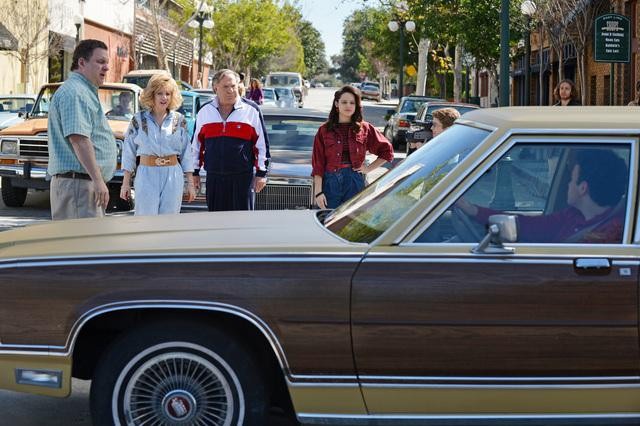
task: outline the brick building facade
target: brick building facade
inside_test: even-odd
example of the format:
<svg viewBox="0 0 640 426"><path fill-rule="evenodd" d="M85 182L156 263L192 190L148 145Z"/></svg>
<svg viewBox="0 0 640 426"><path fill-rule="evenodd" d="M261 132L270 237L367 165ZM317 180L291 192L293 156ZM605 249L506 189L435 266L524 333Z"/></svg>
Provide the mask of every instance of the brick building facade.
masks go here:
<svg viewBox="0 0 640 426"><path fill-rule="evenodd" d="M636 82L640 79L640 70L638 37L638 0L609 0L609 11L605 9L603 13L617 13L629 17L631 30L631 55L629 64L613 64L613 70L614 82L613 99L610 95L610 87L612 66L608 63L596 62L594 58L594 45L593 34L587 47L585 68L586 82L585 105L626 105L635 95L634 90ZM550 47L548 37L543 37L542 43L538 30L533 29L530 36L531 47L530 66L530 105L550 105L554 103L553 90L558 82L558 58ZM524 57L520 56L513 64L511 95L511 105L524 105L524 88ZM568 43L563 50L564 59L563 63L564 71L564 76L578 83L579 76L576 52L574 46ZM540 81L540 72L542 72L542 91ZM542 57L539 53L542 44Z"/></svg>

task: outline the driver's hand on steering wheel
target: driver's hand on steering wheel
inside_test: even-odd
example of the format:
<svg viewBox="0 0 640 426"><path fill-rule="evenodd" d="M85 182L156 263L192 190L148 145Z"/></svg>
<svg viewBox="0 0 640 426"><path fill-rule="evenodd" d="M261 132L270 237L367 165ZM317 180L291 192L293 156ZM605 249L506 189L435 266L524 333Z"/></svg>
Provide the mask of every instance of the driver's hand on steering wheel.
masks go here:
<svg viewBox="0 0 640 426"><path fill-rule="evenodd" d="M474 217L478 214L478 209L475 205L468 202L464 197L461 197L456 201L455 206L462 210L463 212L469 216Z"/></svg>

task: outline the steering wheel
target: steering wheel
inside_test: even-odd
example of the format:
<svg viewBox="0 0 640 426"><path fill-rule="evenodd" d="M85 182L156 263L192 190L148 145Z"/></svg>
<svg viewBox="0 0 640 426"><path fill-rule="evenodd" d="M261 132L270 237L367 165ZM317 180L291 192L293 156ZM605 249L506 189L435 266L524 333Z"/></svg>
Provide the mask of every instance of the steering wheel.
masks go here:
<svg viewBox="0 0 640 426"><path fill-rule="evenodd" d="M479 242L484 236L484 230L482 225L474 221L460 208L454 206L452 209L452 225L461 242Z"/></svg>

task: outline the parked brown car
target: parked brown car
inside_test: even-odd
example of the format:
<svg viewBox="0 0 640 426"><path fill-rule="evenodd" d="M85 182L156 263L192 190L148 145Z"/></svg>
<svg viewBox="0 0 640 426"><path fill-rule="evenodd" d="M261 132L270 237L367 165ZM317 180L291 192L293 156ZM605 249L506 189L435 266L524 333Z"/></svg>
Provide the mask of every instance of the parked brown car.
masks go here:
<svg viewBox="0 0 640 426"><path fill-rule="evenodd" d="M276 405L311 424L538 424L600 424L605 421L640 422L639 292L638 174L640 129L636 110L628 108L543 108L476 109L335 211L302 210L200 213L153 217L113 217L55 222L0 233L0 388L56 396L69 395L72 376L92 380L91 407L95 425L140 424L265 425L267 408ZM583 209L586 195L599 208L595 217ZM536 234L526 224L538 220L551 224ZM600 166L593 170L582 157L599 157ZM488 215L468 213L471 205Z"/></svg>

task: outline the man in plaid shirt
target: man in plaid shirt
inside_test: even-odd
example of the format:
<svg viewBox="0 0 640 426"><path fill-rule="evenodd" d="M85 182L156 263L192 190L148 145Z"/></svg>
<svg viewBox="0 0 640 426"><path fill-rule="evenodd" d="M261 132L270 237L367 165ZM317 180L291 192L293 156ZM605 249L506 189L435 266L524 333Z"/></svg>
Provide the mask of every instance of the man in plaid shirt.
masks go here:
<svg viewBox="0 0 640 426"><path fill-rule="evenodd" d="M49 158L48 173L52 176L50 197L51 203L52 219L57 220L75 218L104 216L109 199L109 191L106 184L114 175L117 158L117 148L113 133L109 126L98 96L98 88L103 83L109 67L109 59L107 47L102 41L88 39L80 42L74 51L70 76L54 95L50 106L48 124L49 146Z"/></svg>

